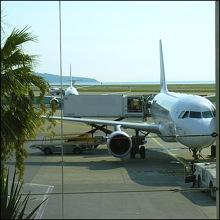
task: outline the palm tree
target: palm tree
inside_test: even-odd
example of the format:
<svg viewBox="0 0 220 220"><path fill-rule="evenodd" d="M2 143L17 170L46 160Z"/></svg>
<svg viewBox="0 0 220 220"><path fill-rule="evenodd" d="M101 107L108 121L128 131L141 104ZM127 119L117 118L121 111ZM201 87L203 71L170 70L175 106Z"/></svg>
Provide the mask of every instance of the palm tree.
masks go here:
<svg viewBox="0 0 220 220"><path fill-rule="evenodd" d="M26 151L23 146L25 141L30 138L35 136L37 130L43 122L40 115L46 112L46 109L43 102L43 98L46 92L49 88L49 84L41 77L34 74L33 69L36 62L36 56L30 55L24 52L23 45L28 42L36 42L37 38L28 32L29 27L26 27L21 30L14 29L8 38L6 38L5 42L1 42L1 161L5 162L7 160L14 154L16 159L16 168L19 174L19 178L23 177L24 171L24 160L27 155ZM36 108L33 104L34 93L33 90L34 87L40 89L40 107ZM2 170L2 164L1 166L1 172Z"/></svg>

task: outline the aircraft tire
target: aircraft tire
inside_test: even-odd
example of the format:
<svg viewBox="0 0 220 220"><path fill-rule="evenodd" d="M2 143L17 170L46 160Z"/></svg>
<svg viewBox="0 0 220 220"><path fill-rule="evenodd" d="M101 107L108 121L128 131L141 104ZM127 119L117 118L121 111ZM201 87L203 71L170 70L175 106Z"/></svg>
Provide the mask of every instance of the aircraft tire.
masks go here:
<svg viewBox="0 0 220 220"><path fill-rule="evenodd" d="M80 147L76 147L73 149L73 153L78 155L81 154L82 151L81 151Z"/></svg>
<svg viewBox="0 0 220 220"><path fill-rule="evenodd" d="M202 176L198 175L197 186L199 188L201 188L201 177Z"/></svg>
<svg viewBox="0 0 220 220"><path fill-rule="evenodd" d="M141 159L145 159L146 157L145 147L143 146L141 146L139 150L140 152Z"/></svg>
<svg viewBox="0 0 220 220"><path fill-rule="evenodd" d="M210 191L210 195L212 199L215 199L216 197L216 190L213 186L213 184L211 180L209 184Z"/></svg>
<svg viewBox="0 0 220 220"><path fill-rule="evenodd" d="M44 150L44 154L47 155L53 154L52 153L52 152L50 148L48 147L47 146Z"/></svg>

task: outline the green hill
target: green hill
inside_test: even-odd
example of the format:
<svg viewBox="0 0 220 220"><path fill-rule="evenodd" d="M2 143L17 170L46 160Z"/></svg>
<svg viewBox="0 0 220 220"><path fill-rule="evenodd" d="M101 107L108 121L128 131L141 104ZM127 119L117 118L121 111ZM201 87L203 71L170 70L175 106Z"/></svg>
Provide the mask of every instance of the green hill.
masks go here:
<svg viewBox="0 0 220 220"><path fill-rule="evenodd" d="M48 83L52 83L57 84L55 83L60 83L60 76L58 75L47 73L35 73L35 74L44 78ZM95 80L97 79L82 77L73 77L72 75L72 80L75 80L77 84L78 83L99 83L99 81ZM63 76L63 83L69 83L70 81L70 77L68 76Z"/></svg>

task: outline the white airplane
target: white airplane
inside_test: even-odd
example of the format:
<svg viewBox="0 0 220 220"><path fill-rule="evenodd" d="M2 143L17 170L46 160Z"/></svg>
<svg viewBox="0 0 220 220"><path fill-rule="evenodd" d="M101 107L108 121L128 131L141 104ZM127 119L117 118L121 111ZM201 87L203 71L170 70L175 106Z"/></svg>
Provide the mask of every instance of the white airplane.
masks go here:
<svg viewBox="0 0 220 220"><path fill-rule="evenodd" d="M73 86L74 82L75 84L75 79L73 83L72 81L71 70L71 63L70 65L70 86L65 90L63 90L63 94L64 96L73 95L79 95L79 94L76 88L74 87ZM50 94L53 95L59 95L61 92L61 88L53 87L51 87L49 91Z"/></svg>
<svg viewBox="0 0 220 220"><path fill-rule="evenodd" d="M78 91L77 90L73 85L76 81L77 80L72 81L71 70L71 63L70 65L70 86L64 90L63 89L63 94L64 96L75 95L79 95ZM50 104L54 103L57 107L61 102L60 97L53 96L50 101ZM50 94L53 95L59 95L61 92L61 88L51 88L50 90Z"/></svg>
<svg viewBox="0 0 220 220"><path fill-rule="evenodd" d="M165 77L164 65L161 40L159 41L160 55L160 84L161 88L160 92L152 99L150 109L154 123L152 124L117 121L82 118L63 117L63 120L86 123L86 124L114 126L115 131L111 132L107 138L107 146L110 153L114 156L119 158L124 157L130 153L132 158L133 153L139 152L141 154L141 158L145 158L145 150L144 146L141 146L138 151L135 152L131 137L125 132L120 129L125 128L135 129L137 137L139 131L147 131L146 137L150 133L155 133L163 140L167 142L178 142L188 147L193 152L193 156L196 160L198 157L197 152L202 150L204 148L210 146L214 143L216 135L216 119L215 106L207 99L197 95L193 95L171 92L168 91ZM54 116L50 119L60 120L60 117Z"/></svg>
<svg viewBox="0 0 220 220"><path fill-rule="evenodd" d="M72 78L71 73L71 63L70 65L70 87L68 87L65 91L65 96L72 95L79 95L79 94L76 88L74 87L73 86ZM74 82L75 84L75 81Z"/></svg>

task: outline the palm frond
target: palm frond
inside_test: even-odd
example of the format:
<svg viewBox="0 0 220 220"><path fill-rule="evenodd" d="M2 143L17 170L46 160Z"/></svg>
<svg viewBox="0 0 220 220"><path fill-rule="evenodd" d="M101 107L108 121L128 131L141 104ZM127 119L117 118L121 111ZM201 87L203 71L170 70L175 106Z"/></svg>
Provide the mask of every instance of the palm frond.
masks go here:
<svg viewBox="0 0 220 220"><path fill-rule="evenodd" d="M22 201L22 197L21 190L23 186L23 182L15 182L16 170L14 172L13 181L12 179L10 194L8 194L9 180L9 170L8 170L6 179L2 178L2 175L1 178L1 219L30 219L36 215L36 212L40 207L47 199L48 198L45 199L36 206L29 214L25 214L25 213L29 199L31 194L29 192Z"/></svg>
<svg viewBox="0 0 220 220"><path fill-rule="evenodd" d="M17 49L24 43L31 41L37 42L37 37L32 35L31 33L27 32L30 27L27 26L21 30L17 29L14 29L9 37L7 38L5 43L2 49L1 50L1 56L2 58L10 56L10 54L11 54Z"/></svg>
<svg viewBox="0 0 220 220"><path fill-rule="evenodd" d="M30 219L31 217L35 217L36 213L36 212L44 202L47 202L45 201L49 198L47 198L44 200L33 209L32 212L31 212L27 215L25 219Z"/></svg>
<svg viewBox="0 0 220 220"><path fill-rule="evenodd" d="M18 49L19 50L17 50L13 52L8 56L4 57L1 59L2 63L1 70L4 75L6 71L10 70L14 70L14 69L26 66L29 66L30 70L32 68L32 64L37 61L36 60L37 56L33 56L26 54L22 53L22 51Z"/></svg>

